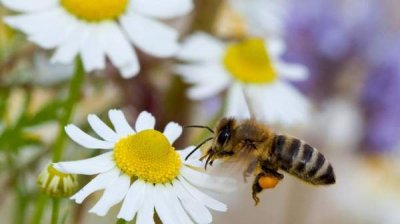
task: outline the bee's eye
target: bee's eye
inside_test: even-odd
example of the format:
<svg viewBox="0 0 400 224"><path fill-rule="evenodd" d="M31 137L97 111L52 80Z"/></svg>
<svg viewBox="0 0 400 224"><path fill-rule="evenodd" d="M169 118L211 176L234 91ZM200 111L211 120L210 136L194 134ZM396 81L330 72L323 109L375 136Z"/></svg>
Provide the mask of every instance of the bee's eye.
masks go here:
<svg viewBox="0 0 400 224"><path fill-rule="evenodd" d="M224 129L224 131L223 129L219 135L217 140L220 145L222 145L229 139L231 134L230 135L230 130L228 129Z"/></svg>

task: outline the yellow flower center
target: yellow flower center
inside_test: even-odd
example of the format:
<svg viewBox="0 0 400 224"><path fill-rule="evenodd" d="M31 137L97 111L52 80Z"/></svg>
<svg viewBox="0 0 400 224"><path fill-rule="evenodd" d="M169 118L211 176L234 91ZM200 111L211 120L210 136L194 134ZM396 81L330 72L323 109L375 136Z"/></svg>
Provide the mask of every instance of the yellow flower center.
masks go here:
<svg viewBox="0 0 400 224"><path fill-rule="evenodd" d="M247 83L267 83L275 81L277 77L270 58L263 40L259 38L251 38L238 43L230 44L227 48L223 61L226 68L230 73L233 77L240 81Z"/></svg>
<svg viewBox="0 0 400 224"><path fill-rule="evenodd" d="M166 137L161 132L154 130L145 130L136 134L130 135L121 139L115 144L114 151L114 157L117 167L126 174L134 178L138 178L151 183L165 183L170 182L176 178L179 174L180 168L182 164L179 155L171 145Z"/></svg>
<svg viewBox="0 0 400 224"><path fill-rule="evenodd" d="M128 0L61 0L60 3L67 11L81 19L91 22L96 22L106 20L111 20L115 19L125 12L126 8L128 4Z"/></svg>

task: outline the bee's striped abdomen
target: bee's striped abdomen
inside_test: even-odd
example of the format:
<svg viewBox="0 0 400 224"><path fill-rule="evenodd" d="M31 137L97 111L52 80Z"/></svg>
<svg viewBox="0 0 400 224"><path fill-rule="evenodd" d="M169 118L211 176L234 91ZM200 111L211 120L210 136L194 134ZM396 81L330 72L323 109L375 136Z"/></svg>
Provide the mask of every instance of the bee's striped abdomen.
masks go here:
<svg viewBox="0 0 400 224"><path fill-rule="evenodd" d="M321 153L317 150L309 145L295 138L288 137L283 135L277 135L274 140L271 152L271 158L274 163L279 165L279 168L308 182L316 185L335 184L335 177L333 169L331 165Z"/></svg>

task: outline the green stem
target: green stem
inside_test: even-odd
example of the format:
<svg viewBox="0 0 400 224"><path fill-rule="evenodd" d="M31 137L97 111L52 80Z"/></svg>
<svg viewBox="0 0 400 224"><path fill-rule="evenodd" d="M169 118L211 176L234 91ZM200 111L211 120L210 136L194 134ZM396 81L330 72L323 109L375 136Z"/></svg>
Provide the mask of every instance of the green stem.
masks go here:
<svg viewBox="0 0 400 224"><path fill-rule="evenodd" d="M48 199L45 195L40 193L38 196L37 203L36 201L35 209L32 221L31 223L34 224L38 224L42 223L42 219L44 211L46 206L47 200Z"/></svg>
<svg viewBox="0 0 400 224"><path fill-rule="evenodd" d="M28 205L29 201L29 197L27 194L26 189L22 189L22 186L18 186L17 184L16 188L17 200L16 204L17 204L15 212L15 216L14 223L19 224L24 224Z"/></svg>
<svg viewBox="0 0 400 224"><path fill-rule="evenodd" d="M76 104L79 100L80 91L82 87L84 80L85 75L83 65L81 60L77 57L75 65L75 70L74 75L70 83L69 93L64 105L63 109L63 113L59 121L59 131L53 147L53 162L57 162L61 160L65 148L66 140L66 136L64 132L64 128L69 122L73 113ZM60 199L53 198L53 201L51 223L53 224L57 224L59 215L60 203Z"/></svg>
<svg viewBox="0 0 400 224"><path fill-rule="evenodd" d="M64 128L70 120L75 106L78 100L79 100L80 90L83 84L84 79L84 75L85 75L83 66L82 61L78 58L76 60L74 76L73 77L70 84L69 94L67 99L64 105L63 112L59 122L59 132L53 148L54 151L53 156L53 162L58 162L61 158L65 147L66 137L64 133Z"/></svg>
<svg viewBox="0 0 400 224"><path fill-rule="evenodd" d="M58 222L59 213L60 209L60 199L56 198L54 198L53 201L52 207L51 224L57 224Z"/></svg>

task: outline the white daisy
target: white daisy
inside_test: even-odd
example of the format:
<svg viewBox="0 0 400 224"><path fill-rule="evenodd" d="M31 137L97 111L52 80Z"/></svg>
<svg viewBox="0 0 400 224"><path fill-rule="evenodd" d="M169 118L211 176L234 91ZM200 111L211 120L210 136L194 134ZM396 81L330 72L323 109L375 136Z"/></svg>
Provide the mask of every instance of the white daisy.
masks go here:
<svg viewBox="0 0 400 224"><path fill-rule="evenodd" d="M186 39L183 44L182 49L178 54L177 58L184 61L193 63L176 65L176 72L180 74L186 82L195 85L188 90L188 96L193 99L204 99L215 95L228 88L226 115L241 118L249 118L250 114L247 104L249 102L251 110L260 119L270 123L279 123L290 125L294 123L306 121L308 116L309 103L298 91L289 84L286 80L304 80L307 76L307 71L303 66L296 64L289 64L279 59L286 47L280 40L266 40L259 38L248 38L241 41L226 44L204 33L196 33Z"/></svg>
<svg viewBox="0 0 400 224"><path fill-rule="evenodd" d="M106 56L121 72L124 78L129 78L137 74L140 69L136 53L131 46L130 42L148 54L158 57L170 57L178 51L178 33L170 27L161 23L156 19L167 19L183 15L191 11L192 7L192 0L68 0L1 0L4 5L11 9L23 13L19 15L5 17L6 23L15 28L19 29L28 35L29 40L46 49L57 48L52 58L52 62L71 63L77 55L81 55L86 72L105 68Z"/></svg>
<svg viewBox="0 0 400 224"><path fill-rule="evenodd" d="M215 178L196 170L196 166L201 165L195 157L199 157L199 153L186 162L184 158L194 147L190 147L182 151L176 151L172 145L175 140L181 135L182 127L176 123L170 122L162 132L153 129L155 125L155 119L149 112L143 112L138 116L134 130L128 123L122 112L118 110L109 110L109 117L116 131L110 128L95 115L89 115L88 120L91 127L103 140L95 138L85 133L74 125L68 125L65 129L70 138L86 148L112 150L103 154L89 159L69 162L62 162L54 164L55 168L62 172L87 175L98 175L70 199L80 203L89 195L98 190L105 189L102 197L90 211L103 217L113 205L123 201L118 217L128 221L133 220L136 214L136 224L146 224L153 223L154 210L165 224L175 224L180 223L185 224L194 222L199 223L210 223L213 219L208 209L219 211L226 211L227 207L222 203L199 191L196 187L200 187L215 190L230 190L234 185L229 178Z"/></svg>

